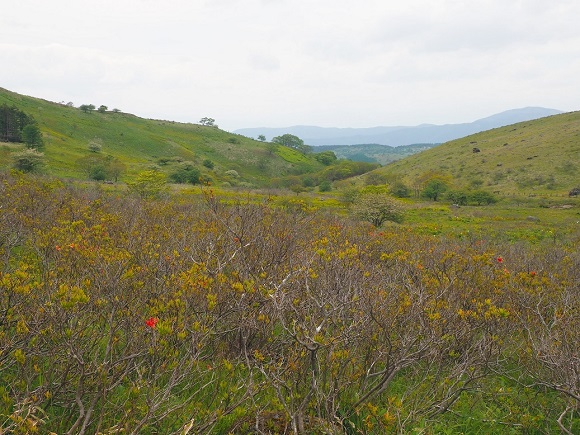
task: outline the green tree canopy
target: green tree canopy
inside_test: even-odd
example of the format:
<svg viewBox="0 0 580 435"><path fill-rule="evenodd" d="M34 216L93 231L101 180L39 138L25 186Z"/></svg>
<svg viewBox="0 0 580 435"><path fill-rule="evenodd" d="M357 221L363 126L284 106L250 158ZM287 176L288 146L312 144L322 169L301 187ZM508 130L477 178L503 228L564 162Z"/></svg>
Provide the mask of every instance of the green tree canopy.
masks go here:
<svg viewBox="0 0 580 435"><path fill-rule="evenodd" d="M402 222L403 218L403 205L397 200L384 194L376 193L369 193L358 197L354 202L352 211L355 216L360 219L371 223L376 227L380 227L385 221Z"/></svg>
<svg viewBox="0 0 580 435"><path fill-rule="evenodd" d="M199 170L194 166L193 162L185 161L178 165L177 169L168 176L172 182L182 184L182 183L197 184L201 183L201 174Z"/></svg>
<svg viewBox="0 0 580 435"><path fill-rule="evenodd" d="M327 166L331 164L337 160L337 158L336 154L332 151L323 151L325 152L316 153L314 156L316 160L323 164Z"/></svg>
<svg viewBox="0 0 580 435"><path fill-rule="evenodd" d="M273 143L276 143L290 148L295 149L305 154L311 151L311 146L305 145L303 140L296 136L291 134L285 134L283 135L274 137L272 140Z"/></svg>
<svg viewBox="0 0 580 435"><path fill-rule="evenodd" d="M209 126L214 126L215 124L215 119L208 117L204 117L198 122L202 125Z"/></svg>
<svg viewBox="0 0 580 435"><path fill-rule="evenodd" d="M477 191L470 192L468 196L469 200L477 205L487 205L492 204L497 202L497 198L491 193L487 191L481 190L475 190Z"/></svg>
<svg viewBox="0 0 580 435"><path fill-rule="evenodd" d="M44 145L41 131L36 123L32 123L25 126L22 130L22 139L28 148L41 149Z"/></svg>
<svg viewBox="0 0 580 435"><path fill-rule="evenodd" d="M89 179L101 181L106 179L117 181L120 174L126 170L126 166L121 162L110 156L103 156L97 153L92 153L77 160L77 164L84 173L86 174Z"/></svg>
<svg viewBox="0 0 580 435"><path fill-rule="evenodd" d="M431 199L434 201L436 201L440 198L442 194L448 190L448 185L443 181L439 179L434 179L429 181L421 193L421 196Z"/></svg>
<svg viewBox="0 0 580 435"><path fill-rule="evenodd" d="M28 125L35 124L34 118L14 106L9 106L5 104L0 106L0 141L15 142L22 142L22 130Z"/></svg>
<svg viewBox="0 0 580 435"><path fill-rule="evenodd" d="M166 175L156 170L146 170L138 174L134 181L128 182L127 183L129 191L138 195L143 198L152 198L159 197L168 188Z"/></svg>
<svg viewBox="0 0 580 435"><path fill-rule="evenodd" d="M92 104L83 104L79 106L79 109L85 113L91 112L91 111L95 110L95 106Z"/></svg>

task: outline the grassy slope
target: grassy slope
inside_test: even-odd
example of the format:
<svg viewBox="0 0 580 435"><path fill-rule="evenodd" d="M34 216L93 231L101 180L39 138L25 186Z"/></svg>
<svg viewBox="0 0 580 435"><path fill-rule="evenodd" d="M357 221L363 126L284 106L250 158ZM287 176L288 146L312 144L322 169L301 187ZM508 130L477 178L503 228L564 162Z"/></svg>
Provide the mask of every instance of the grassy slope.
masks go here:
<svg viewBox="0 0 580 435"><path fill-rule="evenodd" d="M18 94L0 88L0 104L14 105L36 119L45 138L48 173L55 176L78 178L85 177L76 163L80 157L87 155L89 142L95 140L102 144L102 154L113 156L126 164L128 178L157 163L160 158L178 158L195 162L202 171L214 179L227 179L223 173L234 168L240 175L240 180L260 185L265 185L270 178L320 169L324 167L312 158L306 159L294 150L287 149L270 152L267 144L223 131L213 127L164 121L143 119L133 115L121 113L83 113L79 109ZM0 147L0 167L6 167L10 165L9 153L19 146L4 144ZM206 158L215 162L215 169L211 172L201 165Z"/></svg>
<svg viewBox="0 0 580 435"><path fill-rule="evenodd" d="M468 187L474 183L480 183L482 188L506 195L565 195L572 188L580 185L580 112L573 112L516 124L487 131L449 142L393 163L377 171L398 177L412 185L416 178L431 170L452 175L454 184L458 187ZM474 153L472 148L478 148L481 152Z"/></svg>

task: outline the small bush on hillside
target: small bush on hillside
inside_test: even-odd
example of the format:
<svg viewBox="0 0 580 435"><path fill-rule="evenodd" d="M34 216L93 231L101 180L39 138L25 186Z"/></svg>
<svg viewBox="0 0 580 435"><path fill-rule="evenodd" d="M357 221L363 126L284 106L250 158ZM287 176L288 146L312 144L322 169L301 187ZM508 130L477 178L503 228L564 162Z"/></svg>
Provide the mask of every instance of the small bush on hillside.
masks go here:
<svg viewBox="0 0 580 435"><path fill-rule="evenodd" d="M461 205L467 205L468 201L468 193L464 191L458 190L451 190L446 192L444 196L446 200L454 204Z"/></svg>
<svg viewBox="0 0 580 435"><path fill-rule="evenodd" d="M470 192L468 196L469 202L478 205L487 205L492 204L497 202L497 198L489 192L481 190Z"/></svg>
<svg viewBox="0 0 580 435"><path fill-rule="evenodd" d="M365 185L381 185L386 184L388 178L384 175L373 172L371 172L365 176Z"/></svg>
<svg viewBox="0 0 580 435"><path fill-rule="evenodd" d="M45 163L44 154L40 152L35 149L27 149L17 153L12 154L13 166L14 168L20 171L28 173L29 172L37 172L41 170Z"/></svg>
<svg viewBox="0 0 580 435"><path fill-rule="evenodd" d="M191 184L200 184L201 175L200 170L196 168L192 162L185 161L179 164L177 169L169 175L169 178L172 182L180 184L188 183Z"/></svg>
<svg viewBox="0 0 580 435"><path fill-rule="evenodd" d="M332 187L331 181L325 180L321 182L319 186L319 191L322 192L327 192L331 191Z"/></svg>
<svg viewBox="0 0 580 435"><path fill-rule="evenodd" d="M401 182L395 182L391 187L390 189L390 193L394 196L398 198L407 198L411 196L411 190L408 186Z"/></svg>
<svg viewBox="0 0 580 435"><path fill-rule="evenodd" d="M95 153L100 153L102 149L102 145L99 142L95 141L91 141L90 143L89 141L88 147L89 151Z"/></svg>

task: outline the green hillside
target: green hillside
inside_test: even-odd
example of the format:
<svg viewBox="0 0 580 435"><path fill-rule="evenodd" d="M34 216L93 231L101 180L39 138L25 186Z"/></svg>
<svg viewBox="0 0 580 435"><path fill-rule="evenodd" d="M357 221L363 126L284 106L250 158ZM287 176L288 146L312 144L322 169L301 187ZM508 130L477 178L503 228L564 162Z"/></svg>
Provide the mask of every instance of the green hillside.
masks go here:
<svg viewBox="0 0 580 435"><path fill-rule="evenodd" d="M85 113L77 108L17 94L0 88L0 105L14 106L35 118L44 137L46 162L46 173L61 177L86 178L78 160L91 154L89 143L97 143L101 148L100 154L116 160L127 168L121 179L129 179L139 172L154 166L168 173L181 161L192 161L201 172L203 177L232 184L265 185L273 178L316 172L325 167L312 156L306 157L292 149L275 146L223 131L216 127L157 120L142 119L134 115L109 111L102 113L95 111ZM7 168L11 162L10 155L14 150L22 149L24 145L3 143L0 147L0 167ZM213 163L213 169L203 165L206 161Z"/></svg>
<svg viewBox="0 0 580 435"><path fill-rule="evenodd" d="M436 144L418 144L394 146L375 144L360 144L356 145L324 145L314 147L318 151L331 151L335 153L338 158L343 158L355 161L375 162L384 165L436 146Z"/></svg>
<svg viewBox="0 0 580 435"><path fill-rule="evenodd" d="M506 195L563 195L580 184L580 112L571 112L516 124L483 132L443 144L393 163L376 170L392 179L398 179L411 186L417 186L423 176L435 172L450 177L455 188L480 188Z"/></svg>

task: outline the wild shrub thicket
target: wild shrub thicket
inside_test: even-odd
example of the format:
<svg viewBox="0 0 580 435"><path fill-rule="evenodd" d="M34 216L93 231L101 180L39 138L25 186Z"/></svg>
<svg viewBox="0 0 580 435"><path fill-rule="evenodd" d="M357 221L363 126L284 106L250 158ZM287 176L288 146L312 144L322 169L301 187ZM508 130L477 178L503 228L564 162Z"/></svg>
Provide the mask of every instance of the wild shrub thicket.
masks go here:
<svg viewBox="0 0 580 435"><path fill-rule="evenodd" d="M417 235L404 227L378 232L370 226L300 209L277 210L266 203L225 205L209 191L199 203L118 196L73 188L56 181L1 175L0 186L0 428L7 433L43 433L336 433L365 434L405 431L417 428L515 432L579 431L580 259L576 243L533 246L500 244L486 239L459 240Z"/></svg>

